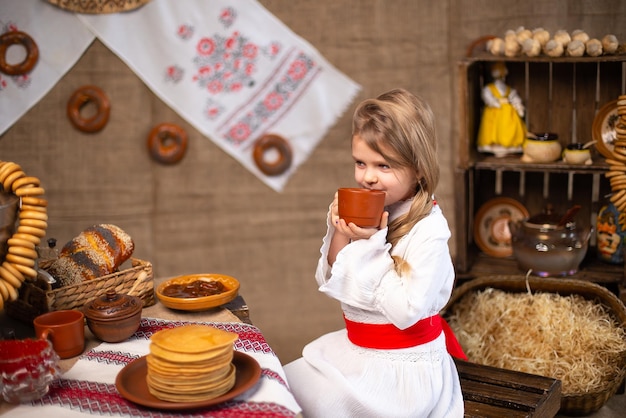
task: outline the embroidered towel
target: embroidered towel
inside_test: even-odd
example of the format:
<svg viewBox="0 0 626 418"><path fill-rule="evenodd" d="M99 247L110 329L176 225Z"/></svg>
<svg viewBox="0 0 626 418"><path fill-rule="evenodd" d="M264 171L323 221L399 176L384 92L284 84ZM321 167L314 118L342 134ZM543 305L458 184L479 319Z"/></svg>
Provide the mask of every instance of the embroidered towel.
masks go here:
<svg viewBox="0 0 626 418"><path fill-rule="evenodd" d="M192 125L276 191L282 191L289 178L303 162L352 101L361 87L336 69L308 43L293 32L255 0L181 0L177 1L153 0L138 10L114 15L79 15L80 19L152 89L154 93ZM288 140L292 149L293 161L286 171L277 175L265 175L256 165L253 156L254 142L264 134L276 134ZM267 161L272 162L273 156L268 151Z"/></svg>
<svg viewBox="0 0 626 418"><path fill-rule="evenodd" d="M0 135L3 133L49 92L65 73L69 71L92 42L96 38L74 14L62 10L45 2L28 0L30 1L3 1L0 7L0 33L11 31L20 31L29 35L38 46L39 58L35 66L29 73L22 75L8 75L0 72ZM6 59L8 63L14 65L22 61L26 55L23 46L13 45L6 50Z"/></svg>
<svg viewBox="0 0 626 418"><path fill-rule="evenodd" d="M238 334L239 338L234 343L235 350L242 352L254 358L261 366L261 376L254 386L231 400L213 406L185 411L151 409L122 398L116 387L116 378L124 366L136 359L149 353L150 336L160 330L192 323L188 321L176 321L142 317L139 329L128 340L118 343L103 343L81 355L75 365L52 383L48 394L41 399L22 404L12 409L9 415L15 418L36 416L43 417L85 418L91 416L117 416L149 418L175 417L179 416L198 417L266 416L277 417L294 417L302 411L287 386L285 374L280 362L258 328L249 324L234 322L198 322Z"/></svg>

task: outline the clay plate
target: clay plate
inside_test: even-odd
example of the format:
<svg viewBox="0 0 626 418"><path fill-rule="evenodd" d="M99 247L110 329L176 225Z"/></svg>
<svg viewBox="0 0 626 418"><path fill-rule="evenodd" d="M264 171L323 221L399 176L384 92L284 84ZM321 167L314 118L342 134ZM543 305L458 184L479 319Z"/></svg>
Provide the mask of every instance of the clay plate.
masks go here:
<svg viewBox="0 0 626 418"><path fill-rule="evenodd" d="M164 282L159 285L156 290L156 294L161 303L167 307L173 309L189 311L201 311L217 307L227 303L231 301L237 297L240 284L235 278L229 276L218 274L194 274L175 277ZM202 278L219 281L228 289L224 292L216 295L194 298L186 298L170 297L163 295L163 289L170 284L186 284Z"/></svg>
<svg viewBox="0 0 626 418"><path fill-rule="evenodd" d="M598 112L592 124L592 138L595 142L595 146L600 153L606 158L613 158L612 153L614 146L613 144L616 138L615 126L619 117L617 113L617 100L613 100L604 105Z"/></svg>
<svg viewBox="0 0 626 418"><path fill-rule="evenodd" d="M516 221L528 218L529 214L526 208L520 203L514 199L503 197L499 197L490 200L483 204L475 215L474 230L474 239L479 248L485 253L491 256L501 258L511 256L513 252L511 241L511 234L508 224L509 220Z"/></svg>
<svg viewBox="0 0 626 418"><path fill-rule="evenodd" d="M118 374L116 378L116 388L122 397L137 404L147 407L164 410L182 410L204 408L230 400L251 388L260 379L261 369L257 361L249 355L236 351L234 351L233 362L236 368L235 384L231 390L223 395L209 400L194 402L175 402L165 401L155 397L149 392L146 381L147 369L146 356L141 357L126 365Z"/></svg>

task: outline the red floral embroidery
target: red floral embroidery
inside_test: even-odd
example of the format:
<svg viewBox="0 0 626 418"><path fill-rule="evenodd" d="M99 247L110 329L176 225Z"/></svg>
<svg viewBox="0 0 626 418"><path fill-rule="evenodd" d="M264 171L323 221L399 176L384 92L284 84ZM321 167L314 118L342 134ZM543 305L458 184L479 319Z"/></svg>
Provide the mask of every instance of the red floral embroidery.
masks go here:
<svg viewBox="0 0 626 418"><path fill-rule="evenodd" d="M293 51L287 59L292 59L286 67L282 65L278 68L286 68L283 73L278 73L266 83L266 89L255 101L251 101L247 106L229 120L230 126L226 125L223 134L223 138L232 145L239 146L250 139L258 137L261 128L266 131L273 121L277 120L297 99L306 89L309 84L321 70L316 62L303 52Z"/></svg>
<svg viewBox="0 0 626 418"><path fill-rule="evenodd" d="M207 56L212 54L215 50L215 44L213 40L209 38L202 38L198 43L196 48L197 52L201 55Z"/></svg>

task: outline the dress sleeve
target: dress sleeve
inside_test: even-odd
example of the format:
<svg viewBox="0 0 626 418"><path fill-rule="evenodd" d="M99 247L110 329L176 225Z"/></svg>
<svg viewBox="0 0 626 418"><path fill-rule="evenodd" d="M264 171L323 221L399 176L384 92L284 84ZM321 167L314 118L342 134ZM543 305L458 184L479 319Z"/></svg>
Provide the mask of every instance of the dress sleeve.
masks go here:
<svg viewBox="0 0 626 418"><path fill-rule="evenodd" d="M321 291L344 303L362 309L379 311L392 323L402 329L409 327L419 320L437 313L444 307L450 296L454 280L454 272L447 242L450 236L450 231L444 217L439 213L434 213L421 221L397 244L393 251L393 255L398 255L409 263L410 269L402 275L397 272L390 251L391 245L386 242L387 228L381 230L368 239L353 242L340 251L331 269L323 255L320 264L325 263L325 267L318 266L318 282Z"/></svg>

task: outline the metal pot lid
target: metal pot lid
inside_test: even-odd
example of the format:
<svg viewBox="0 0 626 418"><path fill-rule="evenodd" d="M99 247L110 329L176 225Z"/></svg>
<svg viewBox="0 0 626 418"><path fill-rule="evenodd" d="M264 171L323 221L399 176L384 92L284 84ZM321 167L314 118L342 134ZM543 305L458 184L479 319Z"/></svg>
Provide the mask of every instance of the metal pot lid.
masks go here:
<svg viewBox="0 0 626 418"><path fill-rule="evenodd" d="M84 308L84 314L88 319L100 321L114 321L124 319L134 315L143 308L143 302L137 297L117 293L112 289L106 292L106 294L89 302Z"/></svg>

